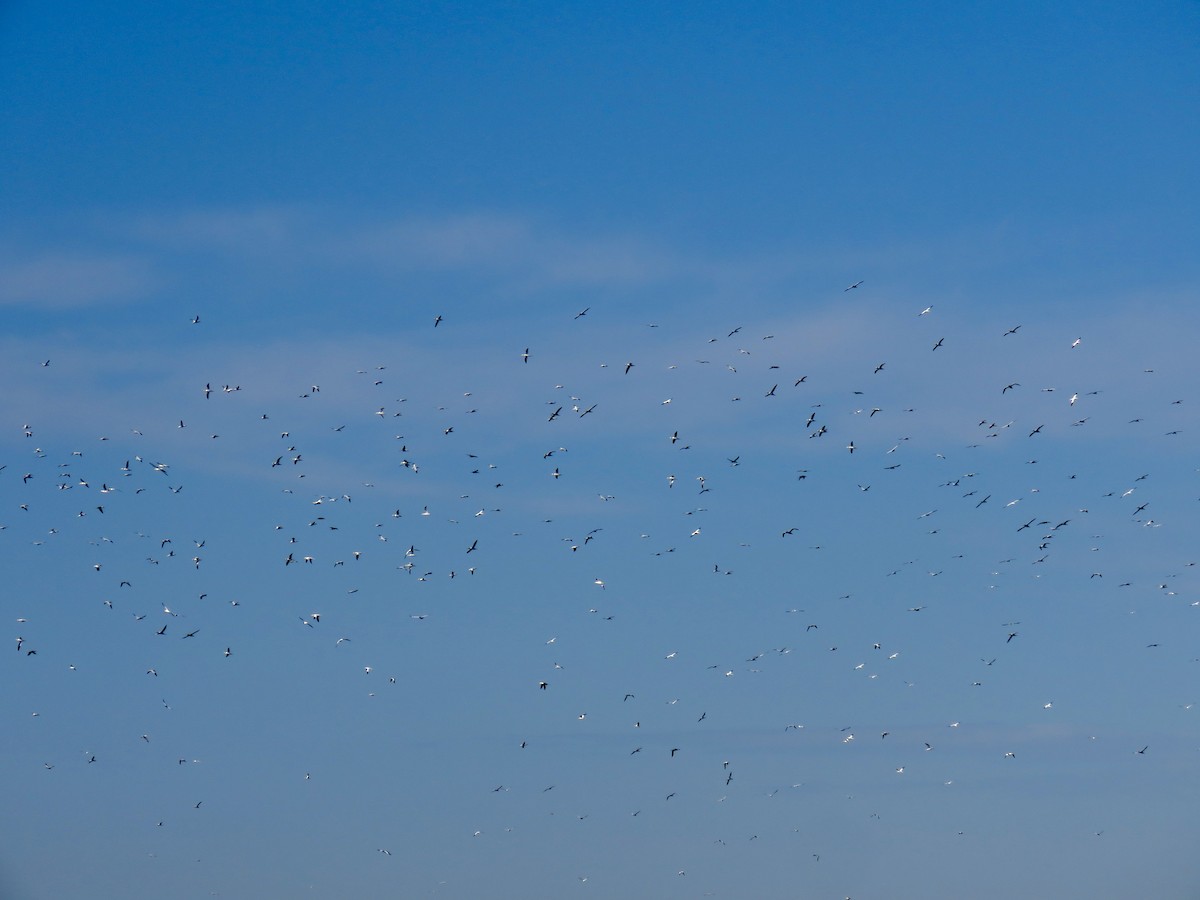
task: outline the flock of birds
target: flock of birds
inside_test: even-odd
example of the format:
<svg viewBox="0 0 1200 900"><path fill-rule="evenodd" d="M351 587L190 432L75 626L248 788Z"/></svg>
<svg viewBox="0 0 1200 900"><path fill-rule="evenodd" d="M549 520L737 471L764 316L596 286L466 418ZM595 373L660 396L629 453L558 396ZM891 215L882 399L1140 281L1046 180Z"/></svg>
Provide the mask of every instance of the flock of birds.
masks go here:
<svg viewBox="0 0 1200 900"><path fill-rule="evenodd" d="M634 358L603 359L584 333L568 355L532 340L501 353L496 375L449 398L452 365L425 382L404 359L366 362L324 384L307 369L293 373L293 397L267 409L257 384L198 375L185 411L65 444L51 410L31 410L0 461L0 543L10 564L45 589L3 599L14 632L6 672L11 716L86 720L91 737L70 746L22 730L26 779L80 769L99 776L111 756L151 753L167 779L204 764L177 724L168 750L155 734L182 705L203 706L206 678L223 701L235 695L218 668L242 665L261 682L334 671L353 694L388 703L434 742L446 706L481 722L474 761L446 775L464 799L453 830L509 851L523 830L587 828L587 843L711 831L701 845L662 864L663 873L686 884L728 846L791 834L789 871L813 872L838 851L803 806L815 795L869 827L882 826L890 790L879 775L952 791L981 773L1018 784L1046 726L1067 704L1029 685L1039 677L1072 690L1046 657L1075 638L1046 606L1057 601L1107 619L1123 660L1171 652L1178 663L1194 664L1183 637L1200 605L1175 476L1132 468L1105 444L1075 440L1080 429L1154 428L1139 441L1180 441L1184 398L1158 396L1148 363L1134 416L1106 404L1105 387L1034 383L1034 371L1012 371L997 379L976 417L925 379L956 343L929 305L898 317L896 359L847 360L854 382L798 366L796 349L732 323L676 360L643 339ZM80 712L61 678L86 679L99 668L110 682L150 685L107 701L127 711L107 726ZM1114 722L1110 733L1079 734L1115 776L1155 755L1155 745ZM220 804L167 791L144 811L145 825L162 834L186 816L219 816ZM292 775L300 787L337 777L337 766L297 739ZM1145 635L1124 624L1132 595L1165 611L1161 631ZM728 801L791 796L790 818L743 804L734 821L715 811ZM1007 349L1034 330L1017 324L977 340ZM1063 336L1057 354L1064 369L1088 351L1084 337ZM406 855L382 834L361 848L383 859ZM600 317L587 306L554 327L585 330ZM436 341L453 340L453 314L427 320ZM454 643L459 676L436 664L443 641ZM453 869L442 879L406 888L456 892ZM576 883L602 890L604 870L576 872ZM540 884L527 895L562 896L565 884ZM92 635L121 648L118 659L96 651ZM14 711L30 695L52 707ZM635 329L656 337L669 329L651 322ZM412 701L413 693L435 696L437 709ZM947 827L966 838L974 818ZM1087 824L1097 839L1111 822ZM189 327L215 328L209 314Z"/></svg>

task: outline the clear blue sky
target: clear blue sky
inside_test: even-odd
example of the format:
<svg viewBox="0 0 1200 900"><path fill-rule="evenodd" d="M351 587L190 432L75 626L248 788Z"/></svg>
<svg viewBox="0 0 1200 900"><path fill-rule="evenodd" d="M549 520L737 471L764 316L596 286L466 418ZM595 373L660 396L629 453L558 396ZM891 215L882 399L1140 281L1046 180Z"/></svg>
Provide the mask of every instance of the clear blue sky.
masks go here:
<svg viewBox="0 0 1200 900"><path fill-rule="evenodd" d="M1194 897L1200 654L1196 387L1200 9L1194 4L738 4L326 3L43 5L15 1L0 11L0 562L5 795L0 894L7 898L578 897Z"/></svg>

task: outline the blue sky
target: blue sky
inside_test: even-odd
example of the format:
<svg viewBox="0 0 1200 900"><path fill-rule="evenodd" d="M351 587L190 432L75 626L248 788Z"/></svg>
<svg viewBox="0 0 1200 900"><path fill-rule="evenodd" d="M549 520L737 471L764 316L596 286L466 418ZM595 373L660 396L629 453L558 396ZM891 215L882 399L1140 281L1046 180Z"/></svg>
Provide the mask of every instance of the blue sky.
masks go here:
<svg viewBox="0 0 1200 900"><path fill-rule="evenodd" d="M0 653L8 825L0 861L5 897L667 897L1194 896L1197 728L1196 385L1199 18L1194 4L610 4L240 4L43 7L18 1L0 10L0 374L0 561L8 581L0 606L16 650Z"/></svg>

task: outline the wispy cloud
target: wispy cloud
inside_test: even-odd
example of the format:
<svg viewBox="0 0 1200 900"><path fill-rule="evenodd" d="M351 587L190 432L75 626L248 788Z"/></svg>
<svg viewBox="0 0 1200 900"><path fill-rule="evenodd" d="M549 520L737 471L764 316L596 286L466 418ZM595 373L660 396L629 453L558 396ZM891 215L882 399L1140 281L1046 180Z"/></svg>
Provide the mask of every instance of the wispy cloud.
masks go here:
<svg viewBox="0 0 1200 900"><path fill-rule="evenodd" d="M656 283L700 271L715 272L711 262L690 260L637 234L582 235L516 214L487 211L352 220L334 210L315 210L299 206L190 210L175 213L138 215L110 220L106 229L112 237L176 253L206 253L269 264L287 260L310 270L351 266L384 274L413 272L487 274L522 283L531 289L569 285L632 285Z"/></svg>
<svg viewBox="0 0 1200 900"><path fill-rule="evenodd" d="M312 251L312 241L320 234L322 217L310 209L300 206L260 206L239 208L187 209L163 213L143 213L105 218L105 230L114 237L178 251L213 252L229 255L267 258L282 252L293 253Z"/></svg>
<svg viewBox="0 0 1200 900"><path fill-rule="evenodd" d="M100 303L125 302L142 298L154 288L156 280L147 261L135 255L125 254L106 255L97 253L45 252L31 258L19 259L11 250L0 265L0 305L37 307L47 309L68 309Z"/></svg>
<svg viewBox="0 0 1200 900"><path fill-rule="evenodd" d="M534 289L558 286L640 285L657 283L709 269L634 235L579 236L540 226L524 217L474 212L465 215L407 219L368 226L334 240L329 248L333 257L349 262L366 263L385 269L415 269L485 271L501 273Z"/></svg>
<svg viewBox="0 0 1200 900"><path fill-rule="evenodd" d="M285 203L276 205L82 215L77 221L55 223L55 237L37 243L9 238L9 263L0 274L0 304L38 304L53 308L144 297L153 289L177 295L193 288L208 296L220 295L236 283L262 299L284 281L365 295L429 282L443 297L484 285L496 299L576 295L585 299L607 291L610 305L646 309L646 316L723 309L735 303L740 315L756 308L773 316L794 298L857 307L869 296L878 302L910 302L918 309L933 302L940 312L1003 294L1011 312L1011 292L1025 293L1028 266L1042 264L1044 252L1032 238L987 225L968 235L919 234L886 245L828 248L784 234L764 246L713 246L703 241L681 242L633 228L583 228L516 211L480 209L451 212L361 216L335 209ZM865 278L865 291L843 296L843 285ZM1112 299L1096 296L1097 308Z"/></svg>

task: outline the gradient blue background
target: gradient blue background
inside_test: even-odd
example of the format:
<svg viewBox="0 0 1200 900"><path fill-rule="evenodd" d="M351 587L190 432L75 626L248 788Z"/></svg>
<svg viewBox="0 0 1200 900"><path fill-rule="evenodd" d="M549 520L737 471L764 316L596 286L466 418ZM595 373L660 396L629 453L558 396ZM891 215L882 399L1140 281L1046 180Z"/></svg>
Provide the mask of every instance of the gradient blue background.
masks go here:
<svg viewBox="0 0 1200 900"><path fill-rule="evenodd" d="M0 612L20 650L0 652L4 816L0 894L22 900L74 897L1193 897L1197 895L1197 478L1198 8L1194 3L772 4L326 3L43 5L15 1L0 8L0 571Z"/></svg>

